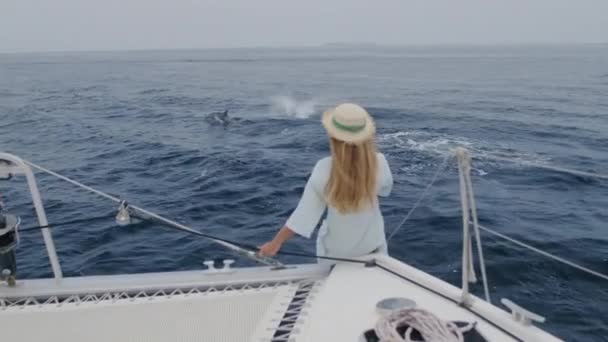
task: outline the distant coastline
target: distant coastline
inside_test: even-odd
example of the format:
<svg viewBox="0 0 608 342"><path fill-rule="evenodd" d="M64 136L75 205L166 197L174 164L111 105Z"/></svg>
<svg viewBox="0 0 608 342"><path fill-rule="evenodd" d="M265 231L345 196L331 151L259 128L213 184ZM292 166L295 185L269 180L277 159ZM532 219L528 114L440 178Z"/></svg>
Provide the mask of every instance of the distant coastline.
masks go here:
<svg viewBox="0 0 608 342"><path fill-rule="evenodd" d="M321 47L326 47L347 48L358 48L375 47L392 46L390 45L384 45L375 43L365 42L327 42L329 43L322 44Z"/></svg>
<svg viewBox="0 0 608 342"><path fill-rule="evenodd" d="M269 50L292 49L401 49L414 48L412 49L425 48L498 48L521 47L574 47L578 46L585 47L608 47L608 42L565 42L561 43L555 42L510 42L496 43L452 42L441 43L425 44L421 43L417 44L412 43L408 44L394 44L363 42L329 42L320 44L302 45L252 46L216 47L171 47L161 48L145 47L129 49L63 49L36 51L4 51L0 50L0 55L14 55L51 54L94 53L139 52L187 51L224 50Z"/></svg>

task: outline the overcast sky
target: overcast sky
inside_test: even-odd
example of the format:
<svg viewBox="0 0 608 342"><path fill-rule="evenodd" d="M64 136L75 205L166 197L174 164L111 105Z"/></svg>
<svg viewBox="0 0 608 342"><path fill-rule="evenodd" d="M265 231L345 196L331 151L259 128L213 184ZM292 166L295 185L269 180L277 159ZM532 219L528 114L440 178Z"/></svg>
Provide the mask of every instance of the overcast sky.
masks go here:
<svg viewBox="0 0 608 342"><path fill-rule="evenodd" d="M442 44L571 43L608 42L608 0L0 0L0 52L83 50L105 50L269 46L290 46L317 45L329 42L367 42L396 45Z"/></svg>

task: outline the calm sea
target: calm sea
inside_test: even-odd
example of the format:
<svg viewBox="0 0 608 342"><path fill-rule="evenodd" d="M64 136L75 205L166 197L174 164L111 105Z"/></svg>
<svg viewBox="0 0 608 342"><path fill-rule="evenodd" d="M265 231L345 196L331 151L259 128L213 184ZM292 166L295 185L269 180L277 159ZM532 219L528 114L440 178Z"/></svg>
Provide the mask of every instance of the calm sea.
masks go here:
<svg viewBox="0 0 608 342"><path fill-rule="evenodd" d="M382 202L388 233L395 229L451 148L464 145L476 156L473 173L480 218L485 225L602 272L608 272L608 182L523 166L521 162L561 166L602 173L608 170L608 45L573 46L257 49L29 54L0 54L0 150L13 153L204 231L221 237L259 243L271 238L293 209L316 160L328 154L327 140L319 123L320 113L330 105L350 100L366 106L378 122L378 146L390 162L396 182L392 196ZM568 341L608 341L608 283L483 234L488 275L494 302L505 297L547 317L544 327ZM199 269L204 259L232 256L224 250L204 240L147 223L119 229L111 220L101 220L54 229L54 235L65 274L81 275ZM431 194L389 244L391 255L458 285L460 277L461 223L456 168L452 164L441 176ZM115 205L41 173L38 178L51 223L112 213ZM51 275L40 232L24 232L18 254L21 277L41 277ZM25 225L35 224L24 181L0 182L0 187L7 209L21 214ZM232 119L226 126L205 119L208 112L228 110ZM291 250L313 252L314 242L297 238L284 247ZM303 259L286 258L287 262L309 262ZM516 162L496 162L494 156Z"/></svg>

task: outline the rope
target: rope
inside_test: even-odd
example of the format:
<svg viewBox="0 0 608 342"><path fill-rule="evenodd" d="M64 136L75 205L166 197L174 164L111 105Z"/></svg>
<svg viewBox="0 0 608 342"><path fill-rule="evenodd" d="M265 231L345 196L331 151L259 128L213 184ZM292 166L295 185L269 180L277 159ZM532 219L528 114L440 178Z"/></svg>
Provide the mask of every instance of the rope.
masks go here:
<svg viewBox="0 0 608 342"><path fill-rule="evenodd" d="M197 236L228 243L249 250L255 251L259 248L257 246L238 241L227 239L193 230L191 231L184 231L162 221L154 221L158 224ZM80 223L84 223L96 221L101 219L114 218L113 214L109 215L105 215L59 222L54 223L42 226L32 226L24 228L18 228L19 232L31 231L46 228L55 228ZM323 256L312 254L287 251L278 251L277 254L289 256L294 256L327 260L363 264L370 265L370 266L375 264L370 261L336 257ZM139 220L151 222L152 220L138 216Z"/></svg>
<svg viewBox="0 0 608 342"><path fill-rule="evenodd" d="M347 258L333 257L316 255L314 254L302 253L286 251L278 251L277 254L291 256L296 256L310 258L320 259L334 261L354 263L360 264L364 264L367 266L376 266L375 261L369 261Z"/></svg>
<svg viewBox="0 0 608 342"><path fill-rule="evenodd" d="M503 234L481 225L479 225L479 228L497 237L501 238L519 246L554 260L566 265L570 266L584 272L595 276L608 281L608 275L593 270L570 261L563 258L547 252L541 250L537 248L525 243Z"/></svg>
<svg viewBox="0 0 608 342"><path fill-rule="evenodd" d="M63 180L76 186L105 198L113 201L119 204L122 200L118 198L83 184L67 177L30 162L26 160L22 160L27 164L32 167Z"/></svg>
<svg viewBox="0 0 608 342"><path fill-rule="evenodd" d="M200 232L171 220L165 218L147 210L134 206L129 206L132 208L167 225L192 234L207 238L249 257L257 261L261 261L255 258L257 247L243 243L217 237ZM489 233L532 251L600 278L608 281L608 275L593 270L539 249L512 238L481 225L478 225L479 228ZM121 199L88 186L60 174L28 161L23 160L26 164L41 171L56 177L83 189L120 204ZM529 162L515 161L507 158L495 157L484 157L487 159L493 159L519 163L525 165L537 167L587 177L593 177L603 179L608 179L608 175L597 174L563 168L544 165ZM399 226L392 232L387 241L389 241L408 219L435 183L440 173L445 167L450 158L449 155L445 157L443 162L427 186L414 206L406 216ZM365 264L370 263L361 260L323 256L303 253L284 251L279 251L277 254L346 262L351 262ZM54 226L81 223L81 220L73 220L45 226L22 228L20 231L32 230L40 228L51 228ZM104 218L100 216L95 218L83 219L83 222ZM268 261L273 259L267 258L262 260ZM244 247L252 250L243 250Z"/></svg>
<svg viewBox="0 0 608 342"><path fill-rule="evenodd" d="M490 297L484 257L481 238L480 236L478 219L475 198L471 178L471 162L470 155L467 154L465 169L466 173L464 175L466 187L466 191L468 195L468 202L471 212L471 216L473 220L473 226L476 242L480 267L482 275L482 281L484 289L484 294L487 302L491 303L491 299ZM472 259L472 245L469 241L470 255Z"/></svg>
<svg viewBox="0 0 608 342"><path fill-rule="evenodd" d="M437 290L420 283L402 274L382 265L382 264L376 262L375 266L384 271L421 288L439 297L444 299L449 302L460 305L461 302ZM525 342L521 339L508 330L488 319L488 318L467 306L461 306L461 308L467 311L479 319L492 326L498 330L511 337L514 341Z"/></svg>
<svg viewBox="0 0 608 342"><path fill-rule="evenodd" d="M410 218L413 213L418 207L427 194L433 186L441 172L444 170L447 165L449 160L451 159L451 155L447 154L444 158L442 162L436 171L429 183L423 191L418 199L402 221L400 223L387 238L387 244Z"/></svg>
<svg viewBox="0 0 608 342"><path fill-rule="evenodd" d="M44 225L40 226L32 226L18 229L21 232L36 230L47 228L53 228L70 225L78 223L86 223L96 221L101 219L105 219L114 217L113 213L110 215L106 215L87 218L71 220L67 221L63 221L51 224Z"/></svg>
<svg viewBox="0 0 608 342"><path fill-rule="evenodd" d="M129 204L129 208L133 209L142 214L139 218L146 220L152 218L166 226L194 235L202 237L224 246L238 253L256 261L272 266L283 268L282 264L271 258L262 256L257 253L258 247L248 244L232 240L222 238L201 232L142 208ZM32 167L49 174L83 189L120 204L121 199L91 187L65 176L28 161L23 161ZM368 261L335 257L323 256L312 254L284 251L280 251L276 254L311 258L347 262L365 264L369 264ZM41 228L47 228L54 225L48 225L44 227L28 227L27 230ZM66 222L62 224L80 223L79 219L74 222ZM92 219L88 219L83 221L85 222Z"/></svg>
<svg viewBox="0 0 608 342"><path fill-rule="evenodd" d="M379 319L374 329L381 342L413 342L411 334L415 330L423 337L423 341L430 342L464 342L464 333L474 328L475 324L469 324L461 328L452 322L442 320L433 314L425 310L419 309L407 309L394 312L385 317ZM403 337L399 332L398 328L404 326L408 326Z"/></svg>
<svg viewBox="0 0 608 342"><path fill-rule="evenodd" d="M373 263L369 261L353 259L336 257L322 256L314 254L295 252L287 251L283 251L279 250L277 254L281 255L320 259L363 264L370 265ZM250 244L234 240L227 239L204 233L194 230L179 230L193 235L223 242L237 246L252 251L257 251L258 247ZM166 226L170 228L176 228L176 227L163 221L157 222Z"/></svg>
<svg viewBox="0 0 608 342"><path fill-rule="evenodd" d="M461 302L466 304L469 293L469 282L473 282L476 281L475 271L473 265L473 260L469 224L469 218L470 212L465 176L467 172L467 165L471 166L464 160L468 158L465 150L457 150L458 162L459 192L461 205L463 229L462 252L462 263L461 279L462 295Z"/></svg>
<svg viewBox="0 0 608 342"><path fill-rule="evenodd" d="M144 219L153 218L177 229L204 237L237 253L237 254L245 256L260 263L279 268L284 268L284 265L277 261L271 258L262 256L253 251L247 250L228 242L223 239L216 239L206 234L197 231L189 227L175 221L168 219L148 210L135 206L131 205L130 208L145 215ZM32 167L49 174L83 189L120 204L121 199L81 183L77 181L53 171L47 169L31 162L24 160L25 163Z"/></svg>
<svg viewBox="0 0 608 342"><path fill-rule="evenodd" d="M602 174L583 171L557 166L550 165L546 165L529 161L525 161L503 157L493 156L473 156L473 158L480 159L486 159L513 163L531 167L534 167L549 170L557 172L580 176L583 177L595 178L599 179L608 180L608 174Z"/></svg>

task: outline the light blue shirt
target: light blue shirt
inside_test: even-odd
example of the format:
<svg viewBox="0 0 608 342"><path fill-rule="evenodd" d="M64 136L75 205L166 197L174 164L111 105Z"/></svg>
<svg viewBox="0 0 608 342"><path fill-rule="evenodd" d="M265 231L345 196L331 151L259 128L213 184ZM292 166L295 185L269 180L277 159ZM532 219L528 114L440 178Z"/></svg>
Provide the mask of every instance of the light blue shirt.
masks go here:
<svg viewBox="0 0 608 342"><path fill-rule="evenodd" d="M381 251L387 253L387 247L384 226L384 221L379 206L378 200L358 212L343 214L327 204L324 194L326 186L330 176L331 166L331 157L326 157L317 162L307 183L299 203L297 207L288 220L286 224L292 231L309 239L326 209L327 215L321 226L317 239L317 255L337 257L356 257L368 254L375 251ZM393 180L389 165L383 154L378 153L377 196L388 196L392 190Z"/></svg>

